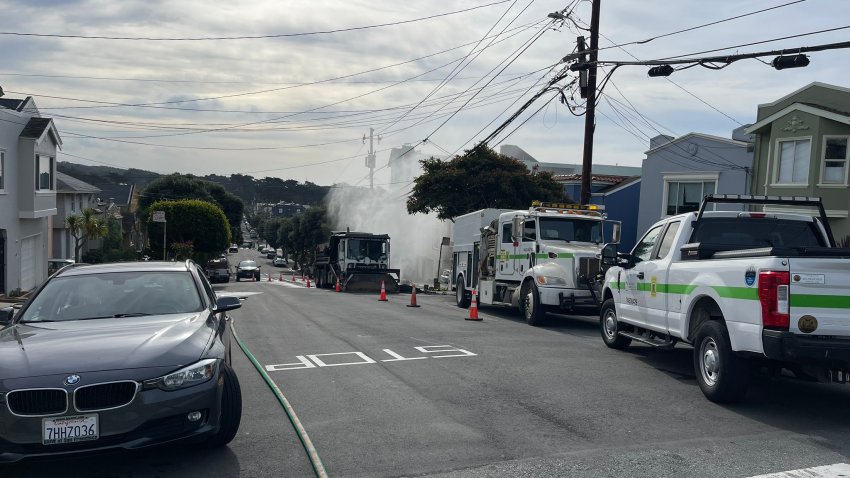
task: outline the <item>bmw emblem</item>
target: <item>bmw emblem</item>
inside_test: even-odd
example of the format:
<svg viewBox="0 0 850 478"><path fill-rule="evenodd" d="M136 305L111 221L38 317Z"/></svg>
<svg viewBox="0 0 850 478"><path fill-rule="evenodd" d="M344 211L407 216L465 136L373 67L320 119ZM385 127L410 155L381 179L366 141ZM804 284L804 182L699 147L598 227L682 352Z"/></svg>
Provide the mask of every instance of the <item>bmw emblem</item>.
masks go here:
<svg viewBox="0 0 850 478"><path fill-rule="evenodd" d="M80 381L81 377L79 375L73 374L75 375L70 375L64 380L64 384L67 385L74 385L78 383Z"/></svg>

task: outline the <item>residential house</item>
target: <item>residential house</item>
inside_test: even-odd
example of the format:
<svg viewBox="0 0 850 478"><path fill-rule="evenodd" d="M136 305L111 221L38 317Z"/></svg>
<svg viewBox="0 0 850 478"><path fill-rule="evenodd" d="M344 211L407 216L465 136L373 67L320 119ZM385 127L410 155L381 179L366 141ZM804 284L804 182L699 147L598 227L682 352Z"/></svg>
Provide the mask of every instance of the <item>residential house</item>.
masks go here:
<svg viewBox="0 0 850 478"><path fill-rule="evenodd" d="M850 220L847 213L850 208L850 188L848 184L848 141L850 137L850 89L838 86L815 82L797 90L773 102L759 105L757 112L757 122L746 130L755 135L755 160L751 184L754 194L821 197L833 232L837 241L850 236Z"/></svg>
<svg viewBox="0 0 850 478"><path fill-rule="evenodd" d="M122 246L127 249L132 248L139 248L140 228L136 215L136 202L138 193L135 184L101 181L94 185L101 190L97 200L96 209L104 218L111 217L119 221L122 227ZM92 248L102 247L102 240L92 241Z"/></svg>
<svg viewBox="0 0 850 478"><path fill-rule="evenodd" d="M563 175L580 174L582 171L582 164L575 164L544 162L539 161L521 148L515 145L502 145L500 148L500 154L508 156L518 160L524 163L530 171L538 171L551 172L555 175ZM594 163L591 169L592 175L606 175L637 176L641 174L641 167L636 167Z"/></svg>
<svg viewBox="0 0 850 478"><path fill-rule="evenodd" d="M281 202L274 205L272 209L271 213L273 217L291 217L304 212L307 210L307 207L299 204L289 203L285 202Z"/></svg>
<svg viewBox="0 0 850 478"><path fill-rule="evenodd" d="M90 184L57 171L56 176L56 196L57 214L52 217L52 248L50 254L50 258L75 258L75 249L76 241L69 229L67 221L69 216L78 215L85 209L96 207L96 199L101 190Z"/></svg>
<svg viewBox="0 0 850 478"><path fill-rule="evenodd" d="M677 138L661 135L652 138L642 166L639 208L637 219L637 237L641 236L653 223L664 217L697 210L706 194L749 194L749 183L753 159L751 139L743 126L734 130L731 139L700 133L689 133ZM741 209L737 206L730 205L722 209Z"/></svg>
<svg viewBox="0 0 850 478"><path fill-rule="evenodd" d="M0 292L7 294L13 289L32 290L47 278L47 258L51 249L50 218L57 213L56 198L56 154L61 145L61 139L52 119L41 116L33 98L22 99L0 98L0 270Z"/></svg>

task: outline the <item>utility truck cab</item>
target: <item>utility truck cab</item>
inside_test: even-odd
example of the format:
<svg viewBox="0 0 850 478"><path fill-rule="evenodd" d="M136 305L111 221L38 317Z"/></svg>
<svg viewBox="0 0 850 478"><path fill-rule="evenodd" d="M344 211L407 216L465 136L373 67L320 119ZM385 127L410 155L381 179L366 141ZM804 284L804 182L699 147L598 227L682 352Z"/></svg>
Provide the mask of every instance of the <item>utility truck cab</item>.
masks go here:
<svg viewBox="0 0 850 478"><path fill-rule="evenodd" d="M579 305L598 306L596 284L599 271L599 255L605 238L604 225L610 222L612 235L619 239L619 222L606 221L601 207L534 202L528 211L485 209L456 218L454 228L453 266L452 275L458 307L468 307L474 288L480 304L500 304L519 308L530 325L542 325L547 311L568 311Z"/></svg>

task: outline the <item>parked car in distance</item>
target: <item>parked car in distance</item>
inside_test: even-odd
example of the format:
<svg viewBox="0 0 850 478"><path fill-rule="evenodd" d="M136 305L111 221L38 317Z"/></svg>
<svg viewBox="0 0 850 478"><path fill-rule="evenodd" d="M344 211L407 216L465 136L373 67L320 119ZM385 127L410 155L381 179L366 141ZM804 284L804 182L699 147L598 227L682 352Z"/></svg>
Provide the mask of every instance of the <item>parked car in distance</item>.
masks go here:
<svg viewBox="0 0 850 478"><path fill-rule="evenodd" d="M239 249L237 245L235 244L231 244L228 250L228 253L238 253L239 251Z"/></svg>
<svg viewBox="0 0 850 478"><path fill-rule="evenodd" d="M277 256L276 251L272 250L268 250L266 253L266 257L269 259L273 259Z"/></svg>
<svg viewBox="0 0 850 478"><path fill-rule="evenodd" d="M256 261L250 260L246 260L238 263L236 270L236 279L237 283L241 278L249 279L260 280L260 267Z"/></svg>
<svg viewBox="0 0 850 478"><path fill-rule="evenodd" d="M134 449L179 441L217 447L228 444L236 434L241 420L241 394L239 382L230 362L231 337L225 312L241 307L236 297L217 297L195 262L152 262L154 261L71 266L50 277L18 313L1 315L0 346L0 393L5 403L0 409L0 462L14 462L32 456L41 457L110 449Z"/></svg>
<svg viewBox="0 0 850 478"><path fill-rule="evenodd" d="M229 282L231 276L229 263L226 257L209 260L206 266L206 270L208 279L211 283L224 282Z"/></svg>
<svg viewBox="0 0 850 478"><path fill-rule="evenodd" d="M283 267L288 266L288 262L285 258L281 257L275 257L273 260L273 265L277 267Z"/></svg>

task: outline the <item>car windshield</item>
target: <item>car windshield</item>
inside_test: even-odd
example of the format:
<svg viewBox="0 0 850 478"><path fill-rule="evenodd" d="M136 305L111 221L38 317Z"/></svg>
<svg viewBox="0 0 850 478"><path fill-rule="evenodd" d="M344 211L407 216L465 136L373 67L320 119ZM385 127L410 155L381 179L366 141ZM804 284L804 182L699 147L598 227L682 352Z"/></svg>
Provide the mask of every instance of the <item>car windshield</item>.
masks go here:
<svg viewBox="0 0 850 478"><path fill-rule="evenodd" d="M202 310L203 304L198 290L191 276L185 272L174 272L134 271L57 277L48 282L21 315L20 322L50 322L128 317L195 312Z"/></svg>
<svg viewBox="0 0 850 478"><path fill-rule="evenodd" d="M602 242L602 222L597 220L570 219L554 218L540 218L540 236L542 240L557 240L566 241L589 242L597 243Z"/></svg>
<svg viewBox="0 0 850 478"><path fill-rule="evenodd" d="M257 265L258 264L254 261L242 261L239 263L239 267L241 268L256 267Z"/></svg>

